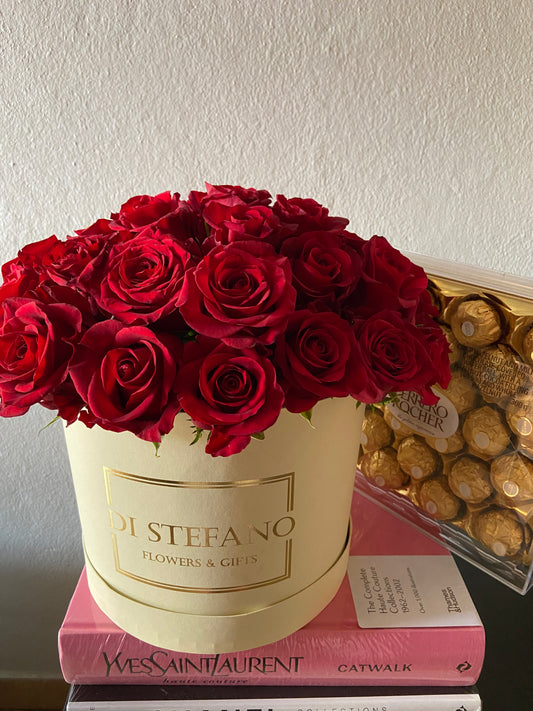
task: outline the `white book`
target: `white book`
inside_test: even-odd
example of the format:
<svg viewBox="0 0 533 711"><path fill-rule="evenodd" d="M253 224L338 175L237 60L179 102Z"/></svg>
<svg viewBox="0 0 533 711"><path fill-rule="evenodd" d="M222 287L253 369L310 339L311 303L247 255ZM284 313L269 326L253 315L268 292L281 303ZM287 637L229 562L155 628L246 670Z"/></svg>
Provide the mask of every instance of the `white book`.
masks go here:
<svg viewBox="0 0 533 711"><path fill-rule="evenodd" d="M304 687L236 687L125 685L72 685L64 711L481 711L481 699L475 687Z"/></svg>

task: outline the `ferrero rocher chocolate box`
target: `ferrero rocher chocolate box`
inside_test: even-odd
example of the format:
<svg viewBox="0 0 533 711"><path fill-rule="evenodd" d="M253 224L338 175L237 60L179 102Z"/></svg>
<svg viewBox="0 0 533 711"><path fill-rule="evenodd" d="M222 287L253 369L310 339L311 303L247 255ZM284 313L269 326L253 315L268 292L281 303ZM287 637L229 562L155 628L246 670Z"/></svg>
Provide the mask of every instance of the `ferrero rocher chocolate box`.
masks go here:
<svg viewBox="0 0 533 711"><path fill-rule="evenodd" d="M447 390L435 388L439 398L437 405L425 406L416 393L400 392L386 406L367 406L363 426L357 486L361 491L442 542L451 550L474 563L519 592L524 593L532 586L533 496L533 281L416 255L410 256L430 274L429 290L439 313L439 322L449 341L452 378Z"/></svg>

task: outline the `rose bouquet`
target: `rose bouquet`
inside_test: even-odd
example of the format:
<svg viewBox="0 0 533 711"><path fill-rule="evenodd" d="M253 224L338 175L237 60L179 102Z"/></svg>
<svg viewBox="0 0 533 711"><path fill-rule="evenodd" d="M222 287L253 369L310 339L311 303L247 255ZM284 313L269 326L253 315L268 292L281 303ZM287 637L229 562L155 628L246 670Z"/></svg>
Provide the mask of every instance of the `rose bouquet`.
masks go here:
<svg viewBox="0 0 533 711"><path fill-rule="evenodd" d="M56 412L59 418L117 432L126 431L157 444L171 429L180 411L191 419L194 441L207 431L206 453L225 456L239 452L275 423L282 408L309 417L318 400L350 396L364 403L376 403L395 391L414 390L428 403L437 401L430 387L437 382L445 387L449 381L448 344L436 322L424 272L379 236L364 240L346 229L349 220L333 216L314 200L277 196L274 202L267 191L225 185L207 186L205 192L191 192L186 201L171 193L130 198L117 212L60 241L55 235L23 247L16 258L2 266L3 283L0 288L0 416L21 416L36 402Z"/></svg>

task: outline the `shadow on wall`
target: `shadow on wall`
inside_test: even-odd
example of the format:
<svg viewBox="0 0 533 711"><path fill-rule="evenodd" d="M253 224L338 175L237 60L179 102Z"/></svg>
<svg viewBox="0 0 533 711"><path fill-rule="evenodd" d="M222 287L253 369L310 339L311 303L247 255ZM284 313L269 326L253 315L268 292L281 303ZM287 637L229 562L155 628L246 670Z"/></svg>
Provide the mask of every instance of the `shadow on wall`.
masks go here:
<svg viewBox="0 0 533 711"><path fill-rule="evenodd" d="M57 678L61 677L57 648L57 634L83 565L81 546L79 566L72 560L67 566L62 559L42 566L37 560L30 568L27 564L8 563L2 565L2 584L0 588L0 608L2 612L0 623L0 674L6 677L24 677Z"/></svg>

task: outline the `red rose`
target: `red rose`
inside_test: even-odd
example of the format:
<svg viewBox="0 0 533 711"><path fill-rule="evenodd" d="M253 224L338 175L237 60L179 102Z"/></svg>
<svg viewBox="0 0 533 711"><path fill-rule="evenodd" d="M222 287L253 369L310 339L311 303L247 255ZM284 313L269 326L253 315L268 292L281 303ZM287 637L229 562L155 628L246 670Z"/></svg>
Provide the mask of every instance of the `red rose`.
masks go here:
<svg viewBox="0 0 533 711"><path fill-rule="evenodd" d="M81 327L81 315L77 309L67 304L45 304L30 299L12 298L3 302L3 314L0 332L0 415L9 417L23 414L34 404L40 401L63 382L67 375L67 367L74 351L74 342L78 337Z"/></svg>
<svg viewBox="0 0 533 711"><path fill-rule="evenodd" d="M250 347L256 343L270 344L283 329L289 314L293 312L297 294L291 283L292 276L288 258L277 255L272 246L265 242L234 242L226 246L217 246L208 253L194 270L189 270L185 278L180 306L182 316L192 329L203 335L221 339L224 343L237 347Z"/></svg>
<svg viewBox="0 0 533 711"><path fill-rule="evenodd" d="M239 452L250 442L251 435L262 432L273 424L278 418L284 399L283 391L277 382L275 369L270 360L251 349L235 349L207 338L197 343L191 342L185 346L184 359L177 378L177 392L184 411L189 415L196 426L211 432L205 452L215 455L225 456Z"/></svg>
<svg viewBox="0 0 533 711"><path fill-rule="evenodd" d="M355 333L360 345L362 362L367 372L367 384L352 394L361 401L368 403L379 402L389 393L407 390L419 393L426 404L434 404L438 398L431 392L431 385L441 381L445 387L449 379L449 368L445 363L445 355L448 347L444 336L438 327L418 328L407 322L397 311L382 311L356 324Z"/></svg>
<svg viewBox="0 0 533 711"><path fill-rule="evenodd" d="M66 421L67 424L71 424L77 420L85 404L76 390L69 375L62 383L51 391L44 395L43 399L38 403L48 409L57 411L57 416Z"/></svg>
<svg viewBox="0 0 533 711"><path fill-rule="evenodd" d="M97 284L93 284L94 298L102 311L125 323L133 324L150 323L158 320L176 310L181 291L185 271L191 255L172 237L153 228L147 228L134 238L113 245L102 268L103 274Z"/></svg>
<svg viewBox="0 0 533 711"><path fill-rule="evenodd" d="M192 192L189 196L188 203L193 206L197 206L206 224L211 229L210 234L215 241L221 243L227 243L228 239L224 223L230 220L234 212L243 207L257 207L270 205L271 197L270 193L265 190L246 189L239 186L222 185L214 186L206 184L207 192L203 193Z"/></svg>
<svg viewBox="0 0 533 711"><path fill-rule="evenodd" d="M290 259L293 275L293 283L297 289L299 301L304 304L318 301L326 303L330 306L345 300L348 295L354 291L361 274L361 258L352 246L345 241L340 234L319 232L309 232L284 240L280 252Z"/></svg>
<svg viewBox="0 0 533 711"><path fill-rule="evenodd" d="M125 228L136 230L152 225L156 225L180 208L180 197L178 193L172 194L168 191L155 196L143 195L134 196L121 206L119 213L113 213L111 216L112 219L111 226L117 229Z"/></svg>
<svg viewBox="0 0 533 711"><path fill-rule="evenodd" d="M391 246L385 238L378 236L374 236L362 246L363 266L362 277L353 301L359 310L359 315L364 316L385 309L401 310L409 318L413 318L422 294L427 287L427 276L422 268L414 264L397 250Z"/></svg>
<svg viewBox="0 0 533 711"><path fill-rule="evenodd" d="M109 237L112 235L116 234L116 230L113 229L111 220L107 219L99 219L88 227L80 230L75 230L75 236L68 237L67 239L76 239L76 237Z"/></svg>
<svg viewBox="0 0 533 711"><path fill-rule="evenodd" d="M43 268L43 261L51 249L61 244L54 234L48 238L24 246L19 252L16 258L2 265L3 284L0 288L0 302L11 297L34 297L33 291L38 284L47 278L46 272Z"/></svg>
<svg viewBox="0 0 533 711"><path fill-rule="evenodd" d="M157 334L143 326L125 326L117 320L108 320L96 324L87 331L78 345L70 369L70 374L77 391L88 407L88 413L81 413L80 418L90 426L97 424L105 429L113 431L129 431L147 441L160 442L161 436L171 430L179 405L175 392L175 380L182 349L180 341L166 334Z"/></svg>
<svg viewBox="0 0 533 711"><path fill-rule="evenodd" d="M278 240L278 229L280 222L269 206L244 204L234 207L216 232L216 240L223 244L240 240L260 239L275 244Z"/></svg>
<svg viewBox="0 0 533 711"><path fill-rule="evenodd" d="M335 313L329 312L312 312L308 310L301 310L294 313L289 319L287 330L276 344L275 362L282 374L282 386L286 393L285 406L290 412L302 412L310 409L321 399L332 397L344 397L350 395L365 380L366 372L361 365L359 348L350 325Z"/></svg>
<svg viewBox="0 0 533 711"><path fill-rule="evenodd" d="M19 258L24 266L33 268L40 267L42 261L49 252L53 248L60 243L56 236L54 235L47 238L25 245L19 252Z"/></svg>
<svg viewBox="0 0 533 711"><path fill-rule="evenodd" d="M266 205L270 204L271 196L269 192L265 190L257 190L253 188L244 188L240 186L224 185L211 185L206 182L206 193L192 192L189 197L189 202L199 206L207 223L212 226L218 226L228 213L227 211L239 205Z"/></svg>
<svg viewBox="0 0 533 711"><path fill-rule="evenodd" d="M0 287L0 305L9 298L31 296L31 291L39 284L40 275L34 266L25 266L19 256L1 266L2 268L3 283Z"/></svg>
<svg viewBox="0 0 533 711"><path fill-rule="evenodd" d="M48 278L59 285L76 286L81 280L90 280L100 257L102 257L106 243L105 239L101 236L82 235L71 237L65 241L58 241L50 246L42 257L42 266Z"/></svg>
<svg viewBox="0 0 533 711"><path fill-rule="evenodd" d="M292 226L290 232L337 231L343 230L350 221L345 218L329 216L329 210L312 199L294 198L289 199L282 195L277 195L273 208L276 215L288 226Z"/></svg>

